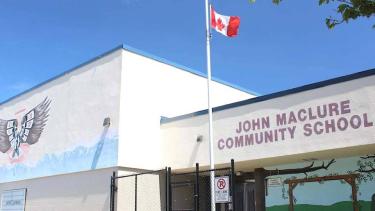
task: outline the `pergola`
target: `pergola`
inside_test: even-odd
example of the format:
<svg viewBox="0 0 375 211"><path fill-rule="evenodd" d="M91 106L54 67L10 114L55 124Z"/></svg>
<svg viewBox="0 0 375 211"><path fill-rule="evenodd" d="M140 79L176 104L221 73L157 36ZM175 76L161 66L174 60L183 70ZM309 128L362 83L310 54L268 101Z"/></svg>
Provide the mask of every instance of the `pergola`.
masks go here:
<svg viewBox="0 0 375 211"><path fill-rule="evenodd" d="M293 200L294 198L293 191L297 185L301 183L314 182L319 182L337 180L343 180L345 181L351 186L352 190L352 195L353 211L359 211L359 208L357 198L357 192L356 185L355 181L358 176L358 174L349 174L345 175L342 175L326 176L310 178L296 179L287 180L286 182L289 186L289 192L288 190L289 196L289 211L294 211L294 204Z"/></svg>

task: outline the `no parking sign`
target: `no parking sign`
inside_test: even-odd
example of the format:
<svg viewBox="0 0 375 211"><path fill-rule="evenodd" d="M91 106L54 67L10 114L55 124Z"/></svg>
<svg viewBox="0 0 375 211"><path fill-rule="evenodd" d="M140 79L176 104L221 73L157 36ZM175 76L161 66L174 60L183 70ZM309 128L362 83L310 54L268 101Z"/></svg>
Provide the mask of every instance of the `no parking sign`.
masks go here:
<svg viewBox="0 0 375 211"><path fill-rule="evenodd" d="M218 203L226 203L230 202L229 191L229 177L227 176L223 176L221 177L215 177L215 202Z"/></svg>

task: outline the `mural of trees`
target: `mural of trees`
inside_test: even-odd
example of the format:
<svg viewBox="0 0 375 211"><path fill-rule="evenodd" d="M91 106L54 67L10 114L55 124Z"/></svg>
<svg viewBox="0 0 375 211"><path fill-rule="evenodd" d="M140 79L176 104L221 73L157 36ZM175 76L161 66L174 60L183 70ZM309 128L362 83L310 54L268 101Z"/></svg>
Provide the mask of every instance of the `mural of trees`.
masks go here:
<svg viewBox="0 0 375 211"><path fill-rule="evenodd" d="M371 155L368 155L360 157L360 161L359 159L357 162L358 169L353 172L355 173L359 173L358 181L361 183L362 182L374 181L375 165L375 154Z"/></svg>

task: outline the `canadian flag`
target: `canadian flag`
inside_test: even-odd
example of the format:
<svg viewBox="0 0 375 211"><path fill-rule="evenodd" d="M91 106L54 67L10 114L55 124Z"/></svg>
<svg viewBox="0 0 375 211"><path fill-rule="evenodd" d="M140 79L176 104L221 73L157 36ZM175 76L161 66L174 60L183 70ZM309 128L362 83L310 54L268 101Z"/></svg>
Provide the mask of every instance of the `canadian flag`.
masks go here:
<svg viewBox="0 0 375 211"><path fill-rule="evenodd" d="M218 32L224 35L229 37L233 37L237 35L240 23L240 18L237 16L225 16L217 13L211 5L210 9L211 17L211 27L215 29Z"/></svg>

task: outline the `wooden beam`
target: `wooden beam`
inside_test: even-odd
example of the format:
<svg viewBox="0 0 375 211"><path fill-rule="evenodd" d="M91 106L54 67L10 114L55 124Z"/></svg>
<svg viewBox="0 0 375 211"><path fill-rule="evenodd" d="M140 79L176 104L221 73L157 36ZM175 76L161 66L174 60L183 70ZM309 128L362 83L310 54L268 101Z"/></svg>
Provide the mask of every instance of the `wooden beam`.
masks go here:
<svg viewBox="0 0 375 211"><path fill-rule="evenodd" d="M294 198L293 191L296 186L296 184L294 183L290 183L288 184L289 186L289 191L288 189L289 199L289 211L294 211Z"/></svg>
<svg viewBox="0 0 375 211"><path fill-rule="evenodd" d="M289 197L289 211L294 211L294 198L293 191L298 184L300 183L317 182L328 181L339 180L343 180L345 181L351 186L352 190L352 195L353 211L359 211L358 201L357 196L356 181L355 183L356 178L360 175L356 174L350 174L346 175L340 175L326 176L310 178L297 179L293 179L285 181L289 186L289 191L288 189Z"/></svg>
<svg viewBox="0 0 375 211"><path fill-rule="evenodd" d="M349 174L347 175L338 175L328 176L316 177L310 178L294 179L288 180L284 183L299 183L316 182L326 181L337 180L344 180L348 178L357 178L358 176L358 174Z"/></svg>
<svg viewBox="0 0 375 211"><path fill-rule="evenodd" d="M258 168L254 170L255 184L255 211L266 211L265 196L265 179L266 177L264 168Z"/></svg>

